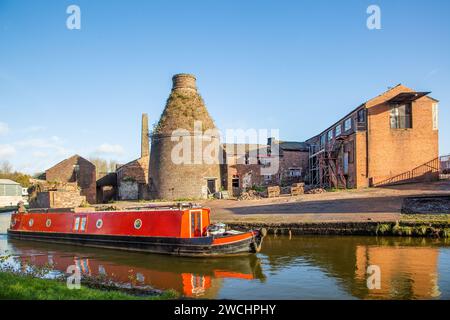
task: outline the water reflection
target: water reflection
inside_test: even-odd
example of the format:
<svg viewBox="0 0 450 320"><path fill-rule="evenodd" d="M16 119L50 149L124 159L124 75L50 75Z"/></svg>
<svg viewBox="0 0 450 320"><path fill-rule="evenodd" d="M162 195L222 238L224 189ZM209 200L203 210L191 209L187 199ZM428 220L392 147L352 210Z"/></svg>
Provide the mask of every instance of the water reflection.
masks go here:
<svg viewBox="0 0 450 320"><path fill-rule="evenodd" d="M448 264L449 242L445 240L406 238L343 237L301 237L288 240L284 238L270 238L266 241L264 253L268 256L271 270L282 272L286 265L293 264L300 256L309 265L320 268L324 273L338 280L339 286L353 297L364 299L429 299L441 297L444 290L447 298L450 290L448 279L450 270L444 269L439 270L439 264ZM381 270L381 289L368 290L366 268L371 265L378 265ZM444 260L440 259L440 253L445 251ZM441 287L439 287L439 279L440 275L443 279Z"/></svg>
<svg viewBox="0 0 450 320"><path fill-rule="evenodd" d="M83 247L49 244L16 240L8 240L4 234L0 239L0 252L7 250L15 255L18 262L41 266L50 265L56 270L64 272L69 265L77 264L83 273L95 276L103 275L114 281L139 285L148 285L160 290L173 289L188 297L238 299L441 299L450 299L450 248L448 239L381 238L369 237L316 237L310 236L294 237L267 237L264 242L262 252L256 256L252 256L212 259L184 258ZM367 277L366 270L369 265L378 265L381 269L381 290L369 290L366 285Z"/></svg>
<svg viewBox="0 0 450 320"><path fill-rule="evenodd" d="M8 243L8 250L18 256L15 260L21 265L49 266L53 269L64 273L70 265L77 265L83 274L91 276L104 276L113 281L124 284L131 284L141 286L145 285L162 290L173 289L188 297L215 298L220 288L223 279L230 278L248 280L259 279L263 282L264 278L259 260L256 256L236 257L220 259L177 258L168 256L149 254L132 253L110 250L83 248L71 246L64 246L17 240L10 239Z"/></svg>

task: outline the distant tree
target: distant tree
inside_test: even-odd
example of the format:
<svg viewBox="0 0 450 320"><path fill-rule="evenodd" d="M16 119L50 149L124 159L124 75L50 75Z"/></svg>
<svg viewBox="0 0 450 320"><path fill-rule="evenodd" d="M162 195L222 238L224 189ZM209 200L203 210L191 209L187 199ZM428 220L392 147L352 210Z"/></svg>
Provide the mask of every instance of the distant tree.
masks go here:
<svg viewBox="0 0 450 320"><path fill-rule="evenodd" d="M28 175L20 172L14 171L12 165L7 161L3 161L0 165L0 179L8 179L14 181L18 183L23 187L28 187L31 185L30 180L31 176Z"/></svg>
<svg viewBox="0 0 450 320"><path fill-rule="evenodd" d="M91 157L93 158L89 158L89 161L93 163L96 167L96 173L98 178L103 176L111 172L115 172L117 163L116 161L112 160L109 161L101 158Z"/></svg>
<svg viewBox="0 0 450 320"><path fill-rule="evenodd" d="M36 173L32 176L34 179L45 180L45 172L38 172Z"/></svg>

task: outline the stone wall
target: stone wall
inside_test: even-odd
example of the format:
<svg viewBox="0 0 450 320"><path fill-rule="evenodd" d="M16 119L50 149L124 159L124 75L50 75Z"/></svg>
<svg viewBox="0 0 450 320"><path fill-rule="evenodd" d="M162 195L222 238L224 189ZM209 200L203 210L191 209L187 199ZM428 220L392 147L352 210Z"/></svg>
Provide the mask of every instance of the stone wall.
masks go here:
<svg viewBox="0 0 450 320"><path fill-rule="evenodd" d="M78 207L82 205L86 202L86 196L81 196L78 192L60 191L46 191L38 193L36 197L30 205L30 207L35 208L73 208Z"/></svg>

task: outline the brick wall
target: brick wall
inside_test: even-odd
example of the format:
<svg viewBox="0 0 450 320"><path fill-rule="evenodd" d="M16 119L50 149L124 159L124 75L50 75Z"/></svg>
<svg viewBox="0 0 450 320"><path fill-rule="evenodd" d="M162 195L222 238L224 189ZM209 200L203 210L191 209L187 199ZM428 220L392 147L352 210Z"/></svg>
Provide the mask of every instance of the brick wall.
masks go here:
<svg viewBox="0 0 450 320"><path fill-rule="evenodd" d="M373 100L368 104L369 128L369 138L368 145L369 157L368 161L369 169L369 179L372 178L372 183L376 183L410 170L438 157L438 130L433 130L432 111L432 105L437 102L428 97L423 97L412 103L412 129L390 129L390 106L385 103L385 101L395 96L399 93L412 90L402 86L400 86Z"/></svg>
<svg viewBox="0 0 450 320"><path fill-rule="evenodd" d="M86 201L86 197L81 195L77 192L53 191L49 191L45 192L39 192L31 205L32 208L75 208L81 205Z"/></svg>
<svg viewBox="0 0 450 320"><path fill-rule="evenodd" d="M84 195L89 203L96 203L96 168L91 162L77 155L76 155L59 163L46 171L46 181L65 182L77 182L77 183L81 190L81 195ZM75 164L79 166L79 170L78 174L75 173L74 168Z"/></svg>
<svg viewBox="0 0 450 320"><path fill-rule="evenodd" d="M119 200L136 200L140 199L143 200L150 199L149 186L148 187L149 167L149 156L144 156L120 167L117 171L118 194Z"/></svg>

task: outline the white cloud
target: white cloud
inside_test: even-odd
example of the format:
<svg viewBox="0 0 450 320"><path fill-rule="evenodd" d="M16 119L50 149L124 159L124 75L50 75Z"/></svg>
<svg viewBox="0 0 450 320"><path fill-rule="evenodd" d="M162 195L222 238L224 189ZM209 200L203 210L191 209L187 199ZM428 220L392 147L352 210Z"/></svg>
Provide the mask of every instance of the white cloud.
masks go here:
<svg viewBox="0 0 450 320"><path fill-rule="evenodd" d="M0 122L0 135L4 135L8 133L9 132L9 128L8 124L4 123L5 122Z"/></svg>
<svg viewBox="0 0 450 320"><path fill-rule="evenodd" d="M53 150L55 155L64 156L68 156L75 152L74 151L66 148L63 146L62 139L56 136L53 136L48 139L38 138L34 138L20 141L15 144L22 148L45 149L49 149ZM34 151L40 151L39 149Z"/></svg>
<svg viewBox="0 0 450 320"><path fill-rule="evenodd" d="M45 152L40 151L36 151L32 153L32 156L38 158L44 158L48 156L49 155Z"/></svg>
<svg viewBox="0 0 450 320"><path fill-rule="evenodd" d="M16 154L16 150L13 146L6 144L8 145L0 145L0 159L7 159L10 157L14 156Z"/></svg>
<svg viewBox="0 0 450 320"><path fill-rule="evenodd" d="M105 154L122 155L125 153L124 149L121 145L115 144L109 144L106 143L102 144L97 148L95 152L99 154Z"/></svg>

